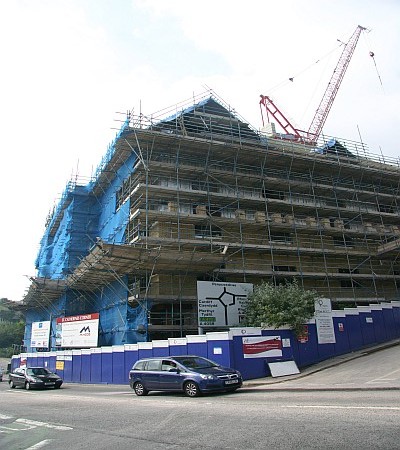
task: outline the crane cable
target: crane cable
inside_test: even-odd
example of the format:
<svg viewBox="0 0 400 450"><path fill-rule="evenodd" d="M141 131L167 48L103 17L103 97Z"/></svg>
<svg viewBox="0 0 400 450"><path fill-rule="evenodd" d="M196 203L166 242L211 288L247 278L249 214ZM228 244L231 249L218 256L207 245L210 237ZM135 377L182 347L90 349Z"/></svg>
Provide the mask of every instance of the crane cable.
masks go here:
<svg viewBox="0 0 400 450"><path fill-rule="evenodd" d="M383 89L383 85L381 77L379 72L378 69L375 59L375 55L374 52L370 51L369 54L370 56L373 60L377 74L378 77L381 85Z"/></svg>
<svg viewBox="0 0 400 450"><path fill-rule="evenodd" d="M301 75L305 72L307 71L315 65L332 54L332 53L336 51L338 47L335 47L335 48L331 50L320 58L318 59L314 62L309 65L305 68L298 72L293 76L289 77L289 78L282 81L270 89L269 88L268 93L270 93L276 90L277 89L282 87L290 82L294 82L294 79ZM343 44L341 43L340 42L339 47Z"/></svg>
<svg viewBox="0 0 400 450"><path fill-rule="evenodd" d="M372 58L375 68L379 81L382 87L382 89L384 89L382 80L379 72L378 67L376 63L375 57L375 53L374 52L370 50L369 52L369 56ZM368 35L364 34L365 38L365 44L370 48L371 46L369 42L367 42L367 36ZM369 33L372 30L368 30Z"/></svg>

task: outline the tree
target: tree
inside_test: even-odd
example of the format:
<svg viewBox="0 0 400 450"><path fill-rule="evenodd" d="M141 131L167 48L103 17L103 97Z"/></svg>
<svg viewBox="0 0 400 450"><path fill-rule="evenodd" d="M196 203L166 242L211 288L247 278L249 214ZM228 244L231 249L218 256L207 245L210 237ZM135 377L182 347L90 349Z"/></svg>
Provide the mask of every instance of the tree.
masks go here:
<svg viewBox="0 0 400 450"><path fill-rule="evenodd" d="M25 324L21 321L22 322L12 323L0 322L0 348L4 349L10 347L14 344L20 344L24 336L24 332Z"/></svg>
<svg viewBox="0 0 400 450"><path fill-rule="evenodd" d="M290 327L299 336L304 332L304 323L314 315L315 303L319 296L315 291L309 291L305 290L299 286L297 280L293 280L292 282L276 286L268 282L263 282L259 285L255 287L253 292L248 296L248 303L245 312L245 320L244 322L246 326L271 326L278 328L285 325Z"/></svg>

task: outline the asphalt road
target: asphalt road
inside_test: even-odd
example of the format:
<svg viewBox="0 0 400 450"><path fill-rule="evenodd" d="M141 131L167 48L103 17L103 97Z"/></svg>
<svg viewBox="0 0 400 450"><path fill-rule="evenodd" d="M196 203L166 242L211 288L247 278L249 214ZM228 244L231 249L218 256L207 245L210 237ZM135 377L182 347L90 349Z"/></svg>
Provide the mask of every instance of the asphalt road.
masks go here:
<svg viewBox="0 0 400 450"><path fill-rule="evenodd" d="M388 375L399 367L399 359L394 359L398 350L396 346L296 380L304 388L286 389L283 382L277 391L275 385L248 386L232 394L211 395L198 398L188 398L180 394L151 393L148 397L136 397L128 386L67 384L60 390L37 391L11 390L6 383L0 383L0 449L50 449L54 450L75 449L139 449L143 450L174 449L256 449L400 449L400 389L390 387L375 389L373 383L361 389L355 386L339 390L340 380L346 383L358 375L364 386L368 371L372 380L384 374ZM336 380L336 387L332 391L327 383ZM321 389L313 389L317 379ZM390 367L382 361L391 361ZM314 378L310 386L309 377Z"/></svg>

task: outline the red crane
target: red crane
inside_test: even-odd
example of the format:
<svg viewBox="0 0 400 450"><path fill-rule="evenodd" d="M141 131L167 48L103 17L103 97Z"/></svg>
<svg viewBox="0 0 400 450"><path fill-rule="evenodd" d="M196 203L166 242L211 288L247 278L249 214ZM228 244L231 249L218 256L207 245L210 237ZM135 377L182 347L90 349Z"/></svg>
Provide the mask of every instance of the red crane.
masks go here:
<svg viewBox="0 0 400 450"><path fill-rule="evenodd" d="M308 130L305 135L302 136L300 131L295 128L285 117L273 103L271 99L267 96L261 95L260 106L264 105L268 115L269 112L287 133L289 131L294 135L296 140L300 138L312 144L316 143L325 123L339 88L349 64L355 49L361 33L366 28L358 25L352 36L344 46L344 48L323 96ZM264 126L264 120L262 116L263 124ZM284 122L283 127L281 122Z"/></svg>

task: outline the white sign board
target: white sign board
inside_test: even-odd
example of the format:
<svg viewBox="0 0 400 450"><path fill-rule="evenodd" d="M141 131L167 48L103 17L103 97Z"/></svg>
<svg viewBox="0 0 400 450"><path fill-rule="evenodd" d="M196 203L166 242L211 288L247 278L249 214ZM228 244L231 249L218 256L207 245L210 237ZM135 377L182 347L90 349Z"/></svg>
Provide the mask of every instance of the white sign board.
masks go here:
<svg viewBox="0 0 400 450"><path fill-rule="evenodd" d="M299 374L300 372L295 361L291 360L292 361L273 362L268 364L271 374L272 377L286 376L288 375Z"/></svg>
<svg viewBox="0 0 400 450"><path fill-rule="evenodd" d="M198 319L200 327L211 327L238 326L243 319L245 309L247 302L248 295L253 292L253 284L249 283L210 282L206 281L197 281L198 310Z"/></svg>
<svg viewBox="0 0 400 450"><path fill-rule="evenodd" d="M246 337L242 337L243 358L255 358L278 357L282 357L282 342L281 337L277 335L278 336Z"/></svg>
<svg viewBox="0 0 400 450"><path fill-rule="evenodd" d="M33 322L31 330L31 348L49 348L49 342L51 323L50 321L44 321L42 322Z"/></svg>
<svg viewBox="0 0 400 450"><path fill-rule="evenodd" d="M315 301L315 316L317 332L318 344L325 344L336 343L335 333L334 328L332 316L331 302L330 299L322 298Z"/></svg>
<svg viewBox="0 0 400 450"><path fill-rule="evenodd" d="M99 313L94 313L92 314L87 314L75 316L63 317L57 319L56 330L56 346L70 348L97 347L98 341L98 337Z"/></svg>

